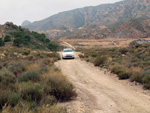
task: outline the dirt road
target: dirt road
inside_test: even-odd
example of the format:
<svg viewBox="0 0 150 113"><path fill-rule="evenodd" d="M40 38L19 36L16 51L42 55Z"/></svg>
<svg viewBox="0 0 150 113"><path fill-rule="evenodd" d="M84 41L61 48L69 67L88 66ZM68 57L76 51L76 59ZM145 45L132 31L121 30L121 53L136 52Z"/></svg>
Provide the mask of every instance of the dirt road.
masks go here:
<svg viewBox="0 0 150 113"><path fill-rule="evenodd" d="M62 60L58 61L55 65L62 70L62 71L74 85L76 89L78 95L77 99L66 103L61 104L64 106L67 107L69 113L150 113L150 91L145 91L139 86L134 85L128 81L122 81L118 80L115 76L96 67L91 64L84 61L82 61L77 57L76 59L72 60Z"/></svg>

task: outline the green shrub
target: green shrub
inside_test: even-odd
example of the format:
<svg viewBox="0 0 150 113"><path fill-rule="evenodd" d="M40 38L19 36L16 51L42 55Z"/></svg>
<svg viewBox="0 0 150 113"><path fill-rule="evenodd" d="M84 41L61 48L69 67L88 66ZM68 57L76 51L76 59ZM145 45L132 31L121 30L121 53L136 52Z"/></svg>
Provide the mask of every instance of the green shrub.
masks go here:
<svg viewBox="0 0 150 113"><path fill-rule="evenodd" d="M16 80L15 75L7 70L6 68L2 69L0 71L0 87L3 88L9 87L11 84L15 84Z"/></svg>
<svg viewBox="0 0 150 113"><path fill-rule="evenodd" d="M55 43L49 43L47 47L49 49L52 51L57 51L58 47L59 46Z"/></svg>
<svg viewBox="0 0 150 113"><path fill-rule="evenodd" d="M25 55L29 55L30 53L30 51L26 51L22 54Z"/></svg>
<svg viewBox="0 0 150 113"><path fill-rule="evenodd" d="M13 65L8 67L8 69L16 75L17 75L23 72L24 70L25 72L25 68L24 65L20 63L17 63Z"/></svg>
<svg viewBox="0 0 150 113"><path fill-rule="evenodd" d="M11 37L7 35L6 35L4 39L4 42L10 42L11 41Z"/></svg>
<svg viewBox="0 0 150 113"><path fill-rule="evenodd" d="M50 70L47 68L41 68L40 71L40 73L46 73Z"/></svg>
<svg viewBox="0 0 150 113"><path fill-rule="evenodd" d="M129 75L125 72L121 71L123 72L118 73L118 75L117 75L121 81L123 79L128 79L129 77Z"/></svg>
<svg viewBox="0 0 150 113"><path fill-rule="evenodd" d="M146 89L150 90L150 83L148 84L144 84L144 89Z"/></svg>
<svg viewBox="0 0 150 113"><path fill-rule="evenodd" d="M4 90L2 91L1 89L0 96L0 109L2 109L2 108L6 103L7 105L8 99L9 94L10 94L8 90Z"/></svg>
<svg viewBox="0 0 150 113"><path fill-rule="evenodd" d="M100 56L96 57L96 59L94 61L94 65L97 66L104 66L102 65L106 64L107 58L106 56Z"/></svg>
<svg viewBox="0 0 150 113"><path fill-rule="evenodd" d="M26 83L22 83L21 86L21 96L23 100L32 101L40 102L38 101L40 101L42 97L44 92L42 91L44 91L42 86L39 84L34 84L30 82Z"/></svg>
<svg viewBox="0 0 150 113"><path fill-rule="evenodd" d="M148 57L150 56L146 57L145 56L144 61L150 61L150 57Z"/></svg>
<svg viewBox="0 0 150 113"><path fill-rule="evenodd" d="M71 99L75 97L76 97L76 93L72 84L66 80L66 79L63 75L59 74L61 72L57 72L57 74L55 75L51 75L50 71L49 73L46 74L47 78L46 77L43 81L43 83L47 85L44 85L45 92L47 92L49 94L54 96L57 100L62 101L66 101ZM55 72L57 71L52 70Z"/></svg>
<svg viewBox="0 0 150 113"><path fill-rule="evenodd" d="M55 97L53 96L47 95L49 96L45 96L41 101L41 104L49 105L53 105L57 103L57 101Z"/></svg>
<svg viewBox="0 0 150 113"><path fill-rule="evenodd" d="M35 81L39 81L39 73L36 71L30 71L26 72L21 76L18 77L18 81L21 82L33 81L37 82Z"/></svg>
<svg viewBox="0 0 150 113"><path fill-rule="evenodd" d="M136 81L134 82L142 83L142 79L143 77L140 72L134 72L130 77L130 81L132 82Z"/></svg>
<svg viewBox="0 0 150 113"><path fill-rule="evenodd" d="M97 54L92 54L91 57L95 57L93 58L97 57Z"/></svg>
<svg viewBox="0 0 150 113"><path fill-rule="evenodd" d="M150 74L146 74L143 78L143 80L142 78L143 83L150 84Z"/></svg>
<svg viewBox="0 0 150 113"><path fill-rule="evenodd" d="M18 38L15 38L13 42L15 44L13 45L19 47L22 43L22 39L20 37L16 37Z"/></svg>
<svg viewBox="0 0 150 113"><path fill-rule="evenodd" d="M8 97L8 104L13 107L15 106L20 102L21 98L19 94L11 92L11 93Z"/></svg>
<svg viewBox="0 0 150 113"><path fill-rule="evenodd" d="M50 94L54 96L59 100L62 101L66 101L72 99L72 97L76 96L76 94L74 90L73 91L74 88L72 84L61 81L56 82L58 81L51 81L51 86L52 90L51 90Z"/></svg>
<svg viewBox="0 0 150 113"><path fill-rule="evenodd" d="M119 65L115 65L111 68L111 72L115 74L118 74L122 72L123 70L122 66L118 64Z"/></svg>
<svg viewBox="0 0 150 113"><path fill-rule="evenodd" d="M5 104L9 105L13 107L19 103L20 99L20 95L11 91L7 89L8 90L4 90L0 92L0 109L2 109L2 108Z"/></svg>
<svg viewBox="0 0 150 113"><path fill-rule="evenodd" d="M55 58L56 60L60 60L61 59L59 54L55 52L51 53L50 52L47 56L51 58Z"/></svg>
<svg viewBox="0 0 150 113"><path fill-rule="evenodd" d="M0 38L0 46L4 46L5 44L2 38Z"/></svg>
<svg viewBox="0 0 150 113"><path fill-rule="evenodd" d="M150 71L144 71L146 72L142 72L142 75L143 77L147 75L150 75Z"/></svg>

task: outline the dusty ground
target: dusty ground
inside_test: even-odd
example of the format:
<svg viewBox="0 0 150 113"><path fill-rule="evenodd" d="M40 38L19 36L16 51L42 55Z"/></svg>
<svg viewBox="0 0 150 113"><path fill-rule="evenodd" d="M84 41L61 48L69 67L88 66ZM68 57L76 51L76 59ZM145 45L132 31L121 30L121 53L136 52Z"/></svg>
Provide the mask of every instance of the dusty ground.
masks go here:
<svg viewBox="0 0 150 113"><path fill-rule="evenodd" d="M55 65L62 70L62 71L74 85L76 89L76 91L78 95L77 99L71 101L66 103L62 103L61 107L62 106L68 107L67 108L68 112L71 113L150 113L150 91L144 91L140 85L135 85L126 80L122 81L118 80L116 76L104 70L100 70L100 68L95 67L90 63L84 62L86 61L81 61L77 56L76 59L72 60L62 60L58 61Z"/></svg>
<svg viewBox="0 0 150 113"><path fill-rule="evenodd" d="M132 38L131 39L125 38L108 38L104 39L64 39L59 41L66 42L67 42L74 46L76 48L105 48L120 47L128 47L131 42L139 39L137 38L138 39L134 38L136 39ZM145 38L145 40L150 40L150 38Z"/></svg>

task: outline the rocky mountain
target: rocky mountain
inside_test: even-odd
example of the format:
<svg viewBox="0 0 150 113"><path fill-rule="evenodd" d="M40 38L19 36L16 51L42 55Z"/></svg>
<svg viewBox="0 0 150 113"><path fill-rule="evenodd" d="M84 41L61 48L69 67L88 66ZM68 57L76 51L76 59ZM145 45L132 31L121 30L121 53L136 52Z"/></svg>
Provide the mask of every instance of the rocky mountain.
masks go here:
<svg viewBox="0 0 150 113"><path fill-rule="evenodd" d="M149 38L150 36L150 19L149 19L142 21L138 21L134 19L130 19L128 20L114 26L113 28L111 27L102 26L90 25L82 28L69 30L48 30L45 32L48 37L52 39L85 39L83 38L90 39L94 39L111 38Z"/></svg>
<svg viewBox="0 0 150 113"><path fill-rule="evenodd" d="M133 18L139 20L144 20L150 18L150 12L149 14L150 8L150 0L125 0L112 4L107 4L96 6L82 8L64 12L51 16L43 20L34 22L26 26L25 27L35 31L44 31L53 29L66 30L64 29L78 28L90 25L99 25L97 26L106 25L110 25L116 22L124 21Z"/></svg>
<svg viewBox="0 0 150 113"><path fill-rule="evenodd" d="M23 27L28 25L32 23L31 22L27 20L26 20L22 23L21 27L22 25Z"/></svg>

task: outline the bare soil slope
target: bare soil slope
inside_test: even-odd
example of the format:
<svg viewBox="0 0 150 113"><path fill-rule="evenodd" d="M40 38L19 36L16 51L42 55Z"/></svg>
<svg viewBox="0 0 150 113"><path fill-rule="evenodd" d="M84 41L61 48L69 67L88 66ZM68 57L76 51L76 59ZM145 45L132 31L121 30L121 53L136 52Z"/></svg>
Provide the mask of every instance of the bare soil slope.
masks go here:
<svg viewBox="0 0 150 113"><path fill-rule="evenodd" d="M62 71L74 85L76 89L78 96L76 100L71 101L68 103L63 103L62 105L67 107L69 113L150 113L150 91L145 91L139 86L141 85L134 85L128 81L121 81L108 72L95 67L91 64L84 61L81 61L77 56L75 60L62 60L58 61L55 65L62 70Z"/></svg>

